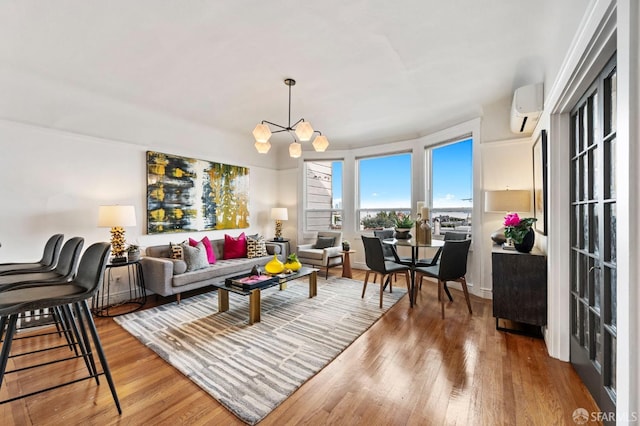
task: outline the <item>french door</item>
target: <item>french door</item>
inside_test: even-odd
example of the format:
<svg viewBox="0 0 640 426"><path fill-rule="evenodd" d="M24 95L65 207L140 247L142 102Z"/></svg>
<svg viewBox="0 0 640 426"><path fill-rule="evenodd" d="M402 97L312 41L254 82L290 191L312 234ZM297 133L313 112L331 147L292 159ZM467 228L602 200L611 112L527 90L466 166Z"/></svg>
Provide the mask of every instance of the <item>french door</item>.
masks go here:
<svg viewBox="0 0 640 426"><path fill-rule="evenodd" d="M615 162L616 140L616 60L615 55L571 112L571 200L571 335L571 362L603 412L615 412L616 388L617 287L616 282L616 175Z"/></svg>

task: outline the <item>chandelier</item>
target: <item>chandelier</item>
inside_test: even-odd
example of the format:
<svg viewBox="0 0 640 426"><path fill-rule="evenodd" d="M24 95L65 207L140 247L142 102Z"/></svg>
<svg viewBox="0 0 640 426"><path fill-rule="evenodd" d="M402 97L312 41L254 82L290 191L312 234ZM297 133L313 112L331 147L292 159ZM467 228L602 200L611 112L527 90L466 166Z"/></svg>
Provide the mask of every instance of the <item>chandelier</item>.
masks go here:
<svg viewBox="0 0 640 426"><path fill-rule="evenodd" d="M301 156L302 152L302 146L297 140L305 142L310 140L315 133L319 134L315 138L312 144L315 150L319 152L324 152L329 144L327 139L319 130L314 130L310 123L302 118L291 126L291 87L296 84L296 80L288 78L283 81L289 88L289 108L288 125L284 126L265 120L258 124L253 131L253 135L256 141L254 145L256 149L259 153L265 154L270 150L271 146L269 139L273 133L287 132L292 136L293 140L289 147L289 153L292 158L297 158ZM274 126L279 129L272 131L268 125Z"/></svg>

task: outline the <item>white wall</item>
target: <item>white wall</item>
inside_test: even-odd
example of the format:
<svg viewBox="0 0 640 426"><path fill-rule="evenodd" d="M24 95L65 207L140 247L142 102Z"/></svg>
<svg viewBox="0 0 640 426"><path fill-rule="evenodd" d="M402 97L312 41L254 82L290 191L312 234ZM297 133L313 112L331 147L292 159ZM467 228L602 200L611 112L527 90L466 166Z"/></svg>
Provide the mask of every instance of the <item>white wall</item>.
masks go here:
<svg viewBox="0 0 640 426"><path fill-rule="evenodd" d="M79 235L85 238L85 247L96 241L106 241L110 239L109 229L96 227L98 206L104 204L134 204L137 216L138 227L126 229L126 240L145 246L183 240L191 236L200 237L205 234L213 238L222 238L225 233L236 235L243 231L271 236L274 231L268 210L276 204L278 175L276 171L246 164L247 155L240 150L219 149L227 141L211 142L210 153L181 152L179 148L167 149L108 140L4 121L0 121L0 137L2 152L0 159L0 197L3 207L0 211L0 262L40 259L45 241L54 233L64 233L66 238ZM187 233L146 235L146 150L153 150L242 166L250 166L250 228L242 230L225 230L191 234Z"/></svg>

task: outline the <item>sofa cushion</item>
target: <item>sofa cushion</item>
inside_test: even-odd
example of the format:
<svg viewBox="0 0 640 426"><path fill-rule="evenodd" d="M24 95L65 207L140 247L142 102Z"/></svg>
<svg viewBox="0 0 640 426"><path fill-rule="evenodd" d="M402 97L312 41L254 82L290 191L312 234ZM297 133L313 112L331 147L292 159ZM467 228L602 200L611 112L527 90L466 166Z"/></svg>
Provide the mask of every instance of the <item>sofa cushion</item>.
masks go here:
<svg viewBox="0 0 640 426"><path fill-rule="evenodd" d="M322 260L324 254L323 249L299 249L298 252L298 258L315 259Z"/></svg>
<svg viewBox="0 0 640 426"><path fill-rule="evenodd" d="M209 263L207 257L206 250L203 243L199 242L196 247L192 247L187 243L182 243L184 261L186 262L186 270L187 272L205 268L209 266Z"/></svg>
<svg viewBox="0 0 640 426"><path fill-rule="evenodd" d="M211 242L207 236L204 236L202 240L201 241L203 244L205 248L207 256L208 262L210 264L214 264L216 261L215 253L214 253ZM196 247L198 243L197 241L191 238L189 238L189 245L193 247Z"/></svg>
<svg viewBox="0 0 640 426"><path fill-rule="evenodd" d="M187 265L185 261L180 259L170 259L173 264L173 274L176 275L185 273L187 270Z"/></svg>
<svg viewBox="0 0 640 426"><path fill-rule="evenodd" d="M228 259L243 258L247 258L247 245L246 238L244 232L237 237L233 237L229 235L225 234L224 251L223 259L227 260Z"/></svg>
<svg viewBox="0 0 640 426"><path fill-rule="evenodd" d="M267 255L266 243L263 237L251 238L253 237L247 237L247 258L253 258L265 256Z"/></svg>
<svg viewBox="0 0 640 426"><path fill-rule="evenodd" d="M314 246L315 249L322 249L326 248L333 247L335 242L335 238L331 237L318 237L317 240L316 244Z"/></svg>
<svg viewBox="0 0 640 426"><path fill-rule="evenodd" d="M183 250L182 246L183 245L170 243L169 246L169 258L174 259L183 259Z"/></svg>

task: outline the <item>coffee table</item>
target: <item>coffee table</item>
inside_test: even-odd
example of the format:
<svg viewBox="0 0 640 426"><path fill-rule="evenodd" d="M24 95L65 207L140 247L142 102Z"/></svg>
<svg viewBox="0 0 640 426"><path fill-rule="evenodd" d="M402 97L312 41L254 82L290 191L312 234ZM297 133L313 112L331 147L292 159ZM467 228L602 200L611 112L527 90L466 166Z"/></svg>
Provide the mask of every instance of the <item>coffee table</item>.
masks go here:
<svg viewBox="0 0 640 426"><path fill-rule="evenodd" d="M261 291L278 285L280 290L285 290L287 286L287 282L306 276L308 277L309 291L309 298L314 298L317 294L317 275L318 269L303 267L299 270L291 274L281 274L277 276L272 280L268 280L263 283L258 283L255 288L245 289L231 285L227 285L227 280L236 278L234 277L228 277L223 282L211 284L218 290L218 312L224 312L229 310L229 292L245 296L249 296L249 324L253 324L260 321L261 305ZM242 274L241 277L248 274Z"/></svg>

